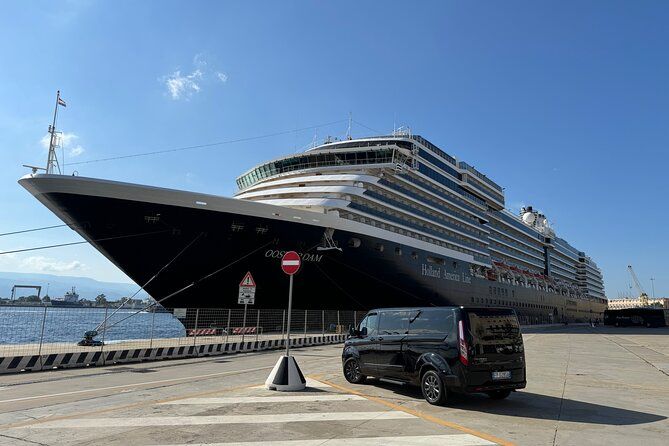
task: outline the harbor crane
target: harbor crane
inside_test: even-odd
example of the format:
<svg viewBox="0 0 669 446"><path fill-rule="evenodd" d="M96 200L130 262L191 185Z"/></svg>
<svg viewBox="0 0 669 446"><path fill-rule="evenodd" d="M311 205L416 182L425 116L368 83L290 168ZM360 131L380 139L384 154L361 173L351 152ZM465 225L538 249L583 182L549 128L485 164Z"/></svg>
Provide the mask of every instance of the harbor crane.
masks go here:
<svg viewBox="0 0 669 446"><path fill-rule="evenodd" d="M37 296L39 300L41 293L41 286L33 285L14 285L12 288L11 294L11 298L12 302L15 299L16 295L16 290L19 289L25 288L30 289L35 289L37 292Z"/></svg>
<svg viewBox="0 0 669 446"><path fill-rule="evenodd" d="M646 292L644 291L638 278L636 274L633 269L632 265L628 265L628 269L633 281L635 286L639 293L639 300L642 307L645 307L649 305L648 296Z"/></svg>

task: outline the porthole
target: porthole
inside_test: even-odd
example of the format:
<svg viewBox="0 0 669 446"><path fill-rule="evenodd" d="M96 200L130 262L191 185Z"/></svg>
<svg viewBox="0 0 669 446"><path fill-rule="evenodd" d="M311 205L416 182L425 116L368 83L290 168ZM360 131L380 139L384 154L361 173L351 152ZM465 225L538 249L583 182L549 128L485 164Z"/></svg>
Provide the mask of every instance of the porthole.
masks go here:
<svg viewBox="0 0 669 446"><path fill-rule="evenodd" d="M360 247L361 243L360 239L356 238L351 238L350 240L349 238L348 245L349 247L356 248Z"/></svg>
<svg viewBox="0 0 669 446"><path fill-rule="evenodd" d="M402 253L402 249L400 247L396 247L395 249L395 253L396 255L400 255L401 257Z"/></svg>
<svg viewBox="0 0 669 446"><path fill-rule="evenodd" d="M383 252L384 250L384 245L380 243L377 243L375 247L376 250L380 252Z"/></svg>
<svg viewBox="0 0 669 446"><path fill-rule="evenodd" d="M414 250L411 254L412 259L416 260L417 258L418 260L418 253L415 251Z"/></svg>

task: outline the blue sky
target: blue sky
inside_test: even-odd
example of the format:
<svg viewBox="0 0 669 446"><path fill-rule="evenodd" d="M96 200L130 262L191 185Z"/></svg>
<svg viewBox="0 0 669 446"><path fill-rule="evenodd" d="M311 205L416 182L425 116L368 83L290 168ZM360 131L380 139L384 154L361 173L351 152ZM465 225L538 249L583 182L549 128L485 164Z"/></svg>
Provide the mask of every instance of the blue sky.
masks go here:
<svg viewBox="0 0 669 446"><path fill-rule="evenodd" d="M0 198L2 206L1 232L59 223L57 219L15 182L26 170L21 164L44 164L47 154L40 142L51 119L55 90L60 89L68 105L59 118L59 129L67 133L66 163L255 136L346 120L350 111L354 120L381 132L391 132L394 123L407 125L447 151L473 165L505 187L508 207L531 204L545 212L560 236L591 255L603 269L609 298L628 290L627 263L632 263L649 294L654 276L656 295L669 295L667 177L669 130L669 27L669 2L606 1L520 2L296 2L83 2L3 2L3 25L0 29ZM229 195L235 192L234 177L261 161L303 149L315 138L345 135L347 122L255 141L151 157L69 166L83 175ZM130 280L91 248L86 245L0 257L0 270L82 275L104 280ZM0 251L80 239L68 228L0 238ZM365 136L374 132L355 124L352 136Z"/></svg>

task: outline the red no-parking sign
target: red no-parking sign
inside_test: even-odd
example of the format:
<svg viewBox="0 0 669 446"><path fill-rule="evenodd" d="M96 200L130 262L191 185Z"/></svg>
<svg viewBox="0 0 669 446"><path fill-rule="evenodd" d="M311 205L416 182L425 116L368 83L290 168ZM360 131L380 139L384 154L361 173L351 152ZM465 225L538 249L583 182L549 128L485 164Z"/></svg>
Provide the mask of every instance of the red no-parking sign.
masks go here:
<svg viewBox="0 0 669 446"><path fill-rule="evenodd" d="M300 268L301 264L301 260L298 254L294 251L288 251L283 255L281 262L281 267L284 273L291 276L298 272Z"/></svg>

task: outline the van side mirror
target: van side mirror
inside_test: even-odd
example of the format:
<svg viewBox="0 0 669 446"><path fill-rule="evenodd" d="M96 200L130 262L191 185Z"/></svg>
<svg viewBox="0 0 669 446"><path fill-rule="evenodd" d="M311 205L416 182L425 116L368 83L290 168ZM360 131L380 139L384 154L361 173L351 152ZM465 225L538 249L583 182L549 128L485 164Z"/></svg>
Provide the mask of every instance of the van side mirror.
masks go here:
<svg viewBox="0 0 669 446"><path fill-rule="evenodd" d="M367 329L368 328L364 327L360 330L358 330L354 327L352 325L349 329L349 336L352 337L357 337L355 338L363 337L367 335Z"/></svg>

